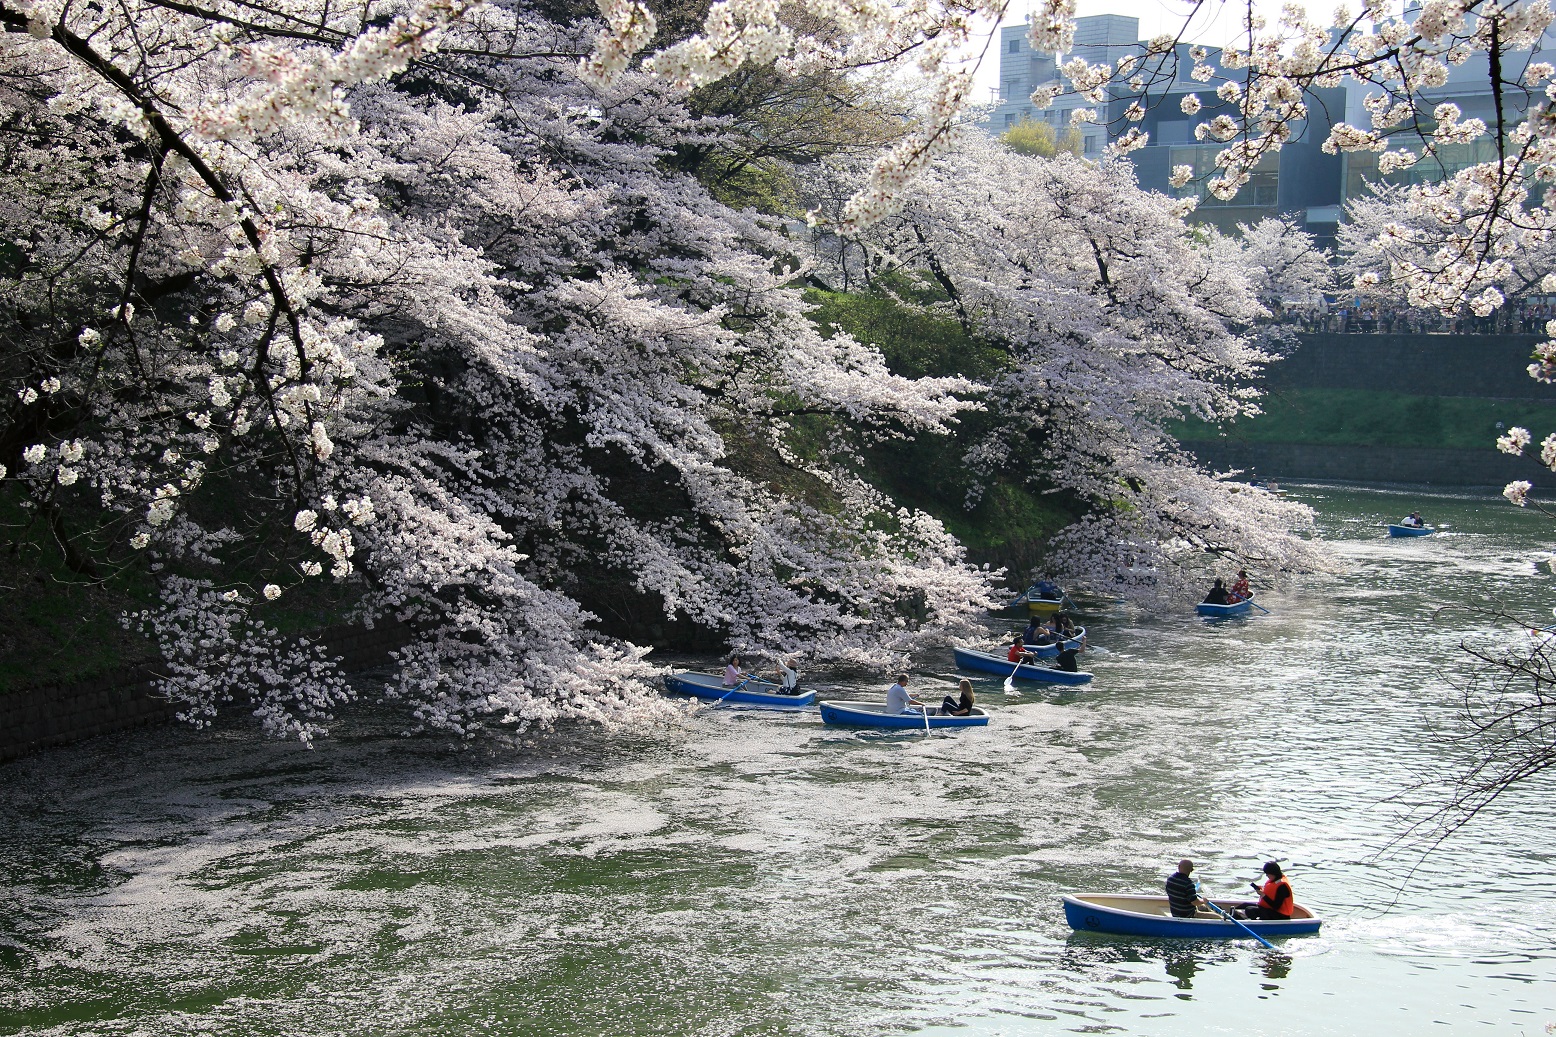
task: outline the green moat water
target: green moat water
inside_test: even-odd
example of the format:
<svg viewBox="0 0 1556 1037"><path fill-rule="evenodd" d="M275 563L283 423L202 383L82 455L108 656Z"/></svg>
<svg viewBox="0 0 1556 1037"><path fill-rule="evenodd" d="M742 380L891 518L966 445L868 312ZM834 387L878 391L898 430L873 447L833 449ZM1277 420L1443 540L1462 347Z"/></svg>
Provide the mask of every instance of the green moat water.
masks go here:
<svg viewBox="0 0 1556 1037"><path fill-rule="evenodd" d="M1029 687L1007 699L996 677L974 679L995 716L989 727L934 737L855 734L824 728L815 715L712 710L680 727L623 737L576 733L528 746L397 738L356 720L313 752L239 731L134 733L0 766L0 1034L685 1034L692 1035L1035 1034L1543 1034L1556 1015L1556 912L1550 865L1556 834L1548 783L1526 787L1433 855L1378 856L1399 825L1384 796L1457 763L1442 739L1451 729L1464 639L1491 645L1512 636L1475 617L1434 613L1445 602L1494 603L1548 618L1556 583L1540 563L1555 537L1548 521L1494 499L1303 488L1349 572L1260 598L1275 614L1211 625L1182 613L1145 619L1122 609L1090 617L1097 683L1079 693ZM1073 890L1153 890L1179 856L1194 856L1211 891L1236 893L1268 855L1285 858L1299 898L1327 918L1323 933L1268 952L1248 942L1184 943L1072 934L1057 897ZM1448 530L1424 541L1387 541L1376 524L1418 507ZM916 661L920 693L956 679L948 654ZM843 689L877 696L883 680Z"/></svg>

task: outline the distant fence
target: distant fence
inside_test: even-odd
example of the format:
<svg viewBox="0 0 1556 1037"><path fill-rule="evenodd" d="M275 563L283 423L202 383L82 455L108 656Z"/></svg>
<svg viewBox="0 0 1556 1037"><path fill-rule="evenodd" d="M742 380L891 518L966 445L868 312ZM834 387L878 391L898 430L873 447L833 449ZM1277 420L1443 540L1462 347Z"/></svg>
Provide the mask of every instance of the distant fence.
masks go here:
<svg viewBox="0 0 1556 1037"><path fill-rule="evenodd" d="M155 664L124 667L83 681L43 685L0 695L0 763L43 749L129 729L168 722L179 708L154 694ZM333 626L309 637L324 648L329 656L338 657L345 672L361 671L388 662L390 652L411 642L411 630L398 623L378 623L372 630L355 626Z"/></svg>

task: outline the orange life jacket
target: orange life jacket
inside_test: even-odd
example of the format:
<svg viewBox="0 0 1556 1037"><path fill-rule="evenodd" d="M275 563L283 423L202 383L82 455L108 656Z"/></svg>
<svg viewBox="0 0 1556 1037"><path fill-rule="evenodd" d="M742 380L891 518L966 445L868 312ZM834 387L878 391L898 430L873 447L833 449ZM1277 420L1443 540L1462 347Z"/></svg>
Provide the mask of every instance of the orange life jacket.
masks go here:
<svg viewBox="0 0 1556 1037"><path fill-rule="evenodd" d="M1289 881L1284 877L1267 881L1263 888L1260 900L1259 907L1277 912L1286 918L1292 918L1294 911L1294 896ZM1278 898L1277 893L1283 886L1285 891L1285 898Z"/></svg>

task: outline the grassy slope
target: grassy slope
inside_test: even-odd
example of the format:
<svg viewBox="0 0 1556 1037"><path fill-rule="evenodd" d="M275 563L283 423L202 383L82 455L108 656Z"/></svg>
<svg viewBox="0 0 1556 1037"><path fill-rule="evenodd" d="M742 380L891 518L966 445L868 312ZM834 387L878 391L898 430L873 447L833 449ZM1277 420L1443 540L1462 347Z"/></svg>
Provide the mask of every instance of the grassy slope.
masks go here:
<svg viewBox="0 0 1556 1037"><path fill-rule="evenodd" d="M1376 391L1335 389L1297 389L1270 395L1260 402L1265 414L1221 427L1198 421L1184 421L1173 431L1186 440L1212 440L1224 433L1227 438L1249 442L1406 447L1438 447L1494 451L1498 421L1507 426L1520 425L1534 432L1537 439L1556 427L1556 406L1526 401L1444 397L1423 397Z"/></svg>

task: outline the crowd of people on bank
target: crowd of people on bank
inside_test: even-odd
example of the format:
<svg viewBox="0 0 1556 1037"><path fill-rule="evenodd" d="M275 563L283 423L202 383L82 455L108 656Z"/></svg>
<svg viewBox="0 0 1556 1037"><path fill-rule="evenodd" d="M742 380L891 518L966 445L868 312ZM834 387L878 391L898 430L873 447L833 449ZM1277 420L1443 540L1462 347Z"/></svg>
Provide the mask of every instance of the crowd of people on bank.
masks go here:
<svg viewBox="0 0 1556 1037"><path fill-rule="evenodd" d="M1285 319L1305 332L1351 334L1543 334L1546 322L1556 318L1556 304L1541 301L1522 300L1506 304L1485 318L1466 313L1446 317L1434 310L1381 306L1359 303L1323 302L1289 305L1283 308Z"/></svg>

